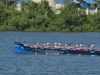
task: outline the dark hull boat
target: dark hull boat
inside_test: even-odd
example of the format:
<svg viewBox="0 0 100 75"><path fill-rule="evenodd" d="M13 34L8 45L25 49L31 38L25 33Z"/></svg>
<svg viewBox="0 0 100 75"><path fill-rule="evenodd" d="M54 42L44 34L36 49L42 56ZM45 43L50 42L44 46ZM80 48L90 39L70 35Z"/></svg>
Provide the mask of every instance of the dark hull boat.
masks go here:
<svg viewBox="0 0 100 75"><path fill-rule="evenodd" d="M17 53L41 53L45 54L50 53L63 54L74 54L79 55L77 54L86 55L100 55L100 51L98 50L99 51L93 50L73 50L69 49L69 50L55 49L46 49L34 48L22 46L24 45L20 43L15 43L14 46L14 52Z"/></svg>

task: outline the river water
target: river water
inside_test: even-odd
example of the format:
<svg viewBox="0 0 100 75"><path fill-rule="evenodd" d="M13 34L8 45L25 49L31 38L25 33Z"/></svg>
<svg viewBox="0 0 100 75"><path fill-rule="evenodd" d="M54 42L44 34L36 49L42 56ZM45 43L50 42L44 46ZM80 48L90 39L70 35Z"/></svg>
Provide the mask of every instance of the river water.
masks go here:
<svg viewBox="0 0 100 75"><path fill-rule="evenodd" d="M61 55L47 54L49 55L44 54L20 53L14 53L13 48L14 50L14 41L18 41L23 42L24 40L31 45L33 45L33 42L40 42L42 44L49 42L52 46L55 42L59 43L60 42L63 46L66 42L67 45L69 43L73 45L74 47L77 43L77 45L82 44L85 46L89 45L88 44L92 45L93 43L96 47L100 48L100 33L96 32L77 32L73 33L59 32L0 32L0 75L100 75L100 56L91 56L85 55L81 56L75 55Z"/></svg>

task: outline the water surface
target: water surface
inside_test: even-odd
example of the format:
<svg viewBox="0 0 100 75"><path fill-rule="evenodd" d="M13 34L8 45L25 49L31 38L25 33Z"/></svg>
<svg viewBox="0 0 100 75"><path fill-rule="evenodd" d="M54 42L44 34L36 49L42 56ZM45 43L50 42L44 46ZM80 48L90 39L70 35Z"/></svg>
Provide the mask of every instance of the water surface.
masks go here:
<svg viewBox="0 0 100 75"><path fill-rule="evenodd" d="M90 56L84 55L86 56L70 55L61 55L47 54L49 55L43 54L29 54L25 53L17 54L19 53L14 53L13 49L14 43L14 41L18 41L23 42L24 40L28 42L31 45L33 45L33 42L40 42L42 44L49 42L52 46L55 42L59 43L60 42L63 46L66 42L66 44L71 43L73 45L80 44L84 44L82 45L87 46L88 44L92 45L93 43L96 47L100 48L100 33L96 32L91 32L79 33L81 32L74 33L56 32L0 32L0 67L0 75L100 75L100 56Z"/></svg>

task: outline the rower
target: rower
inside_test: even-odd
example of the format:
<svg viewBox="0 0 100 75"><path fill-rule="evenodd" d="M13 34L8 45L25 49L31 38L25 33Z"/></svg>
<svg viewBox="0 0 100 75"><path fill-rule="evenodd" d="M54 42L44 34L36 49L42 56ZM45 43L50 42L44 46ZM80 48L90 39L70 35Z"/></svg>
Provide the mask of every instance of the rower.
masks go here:
<svg viewBox="0 0 100 75"><path fill-rule="evenodd" d="M68 50L72 50L74 48L70 45L72 44L68 44L67 48Z"/></svg>
<svg viewBox="0 0 100 75"><path fill-rule="evenodd" d="M94 45L91 45L91 49L94 50L95 50Z"/></svg>
<svg viewBox="0 0 100 75"><path fill-rule="evenodd" d="M93 50L98 50L97 47L96 49L94 45L92 45L91 48Z"/></svg>
<svg viewBox="0 0 100 75"><path fill-rule="evenodd" d="M44 43L42 47L42 49L46 49L46 44Z"/></svg>
<svg viewBox="0 0 100 75"><path fill-rule="evenodd" d="M79 48L77 44L75 47L75 50L79 50Z"/></svg>
<svg viewBox="0 0 100 75"><path fill-rule="evenodd" d="M58 49L61 50L62 48L61 43L58 43Z"/></svg>
<svg viewBox="0 0 100 75"><path fill-rule="evenodd" d="M36 48L36 42L34 42L32 48Z"/></svg>
<svg viewBox="0 0 100 75"><path fill-rule="evenodd" d="M47 50L50 50L51 48L50 43L47 43L46 46Z"/></svg>
<svg viewBox="0 0 100 75"><path fill-rule="evenodd" d="M58 49L57 43L54 43L54 49Z"/></svg>
<svg viewBox="0 0 100 75"><path fill-rule="evenodd" d="M80 46L79 50L85 50L85 47L84 49L82 44L80 44Z"/></svg>
<svg viewBox="0 0 100 75"><path fill-rule="evenodd" d="M89 45L88 44L87 50L91 50L91 46Z"/></svg>
<svg viewBox="0 0 100 75"><path fill-rule="evenodd" d="M36 44L36 48L38 48L39 50L40 46L39 42L38 41Z"/></svg>
<svg viewBox="0 0 100 75"><path fill-rule="evenodd" d="M66 43L64 49L67 50L67 45Z"/></svg>

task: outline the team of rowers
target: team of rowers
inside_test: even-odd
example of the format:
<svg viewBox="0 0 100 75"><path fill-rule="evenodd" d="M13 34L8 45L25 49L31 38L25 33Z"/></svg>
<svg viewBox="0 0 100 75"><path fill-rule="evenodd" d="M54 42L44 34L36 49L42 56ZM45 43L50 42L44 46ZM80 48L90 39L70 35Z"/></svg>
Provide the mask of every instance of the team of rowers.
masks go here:
<svg viewBox="0 0 100 75"><path fill-rule="evenodd" d="M70 44L67 45L66 43L65 46L62 46L61 43L54 43L53 47L52 45L51 47L50 43L47 43L42 45L38 42L33 44L35 45L31 46L30 45L25 42L27 41L24 41L23 45L27 47L28 46L32 48L36 48L45 49L58 50L56 49L66 50L70 50L68 49L73 50L87 50L85 51L90 50L98 50L96 51L100 50L97 48L96 49L94 45L89 46L91 45L86 46L88 47L83 47L83 45L81 44L78 46L79 45L73 46Z"/></svg>

